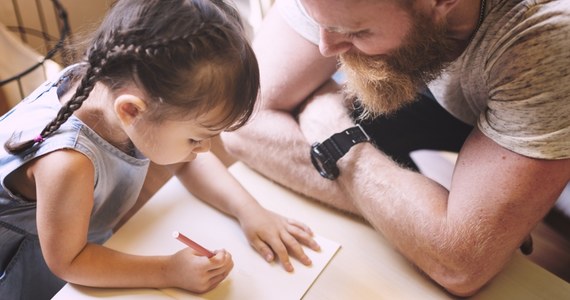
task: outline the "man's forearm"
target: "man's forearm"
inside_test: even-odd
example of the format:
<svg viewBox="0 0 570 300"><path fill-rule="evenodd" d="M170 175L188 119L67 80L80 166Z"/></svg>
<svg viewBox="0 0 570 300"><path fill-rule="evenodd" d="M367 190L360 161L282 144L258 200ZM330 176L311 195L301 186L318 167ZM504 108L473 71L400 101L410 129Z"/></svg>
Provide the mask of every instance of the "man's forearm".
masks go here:
<svg viewBox="0 0 570 300"><path fill-rule="evenodd" d="M470 295L479 289L501 270L531 231L551 207L567 181L567 162L538 160L519 155L501 147L477 131L466 140L455 167L450 191L423 175L401 168L385 155L381 154L370 144L360 144L353 147L346 156L339 160L340 175L339 184L365 218L391 242L405 256L433 279L456 295Z"/></svg>
<svg viewBox="0 0 570 300"><path fill-rule="evenodd" d="M301 132L297 123L289 113L272 110L261 110L250 124L235 132L222 134L222 138L227 151L241 161L271 179L293 190L339 209L350 212L356 213L355 208L339 189L337 183L321 178L310 162L310 145Z"/></svg>
<svg viewBox="0 0 570 300"><path fill-rule="evenodd" d="M420 174L401 168L388 157L378 153L371 145L361 145L353 148L346 157L340 160L341 175L338 179L341 188L353 199L353 203L367 220L393 244L400 252L431 277L452 292L459 294L464 293L454 289L452 281L456 279L462 281L460 267L453 264L460 262L464 254L458 249L461 228L448 228L446 220L448 191L437 183ZM358 156L367 159L354 159Z"/></svg>

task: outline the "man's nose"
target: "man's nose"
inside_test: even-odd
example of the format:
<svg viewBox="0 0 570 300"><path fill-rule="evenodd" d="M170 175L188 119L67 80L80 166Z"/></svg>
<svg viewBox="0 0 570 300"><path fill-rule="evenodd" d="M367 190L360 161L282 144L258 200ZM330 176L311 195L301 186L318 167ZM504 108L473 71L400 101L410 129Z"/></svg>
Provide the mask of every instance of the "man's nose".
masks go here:
<svg viewBox="0 0 570 300"><path fill-rule="evenodd" d="M349 39L343 34L335 32L325 29L321 28L320 33L319 50L324 57L330 57L338 55L346 52L351 49L353 45Z"/></svg>

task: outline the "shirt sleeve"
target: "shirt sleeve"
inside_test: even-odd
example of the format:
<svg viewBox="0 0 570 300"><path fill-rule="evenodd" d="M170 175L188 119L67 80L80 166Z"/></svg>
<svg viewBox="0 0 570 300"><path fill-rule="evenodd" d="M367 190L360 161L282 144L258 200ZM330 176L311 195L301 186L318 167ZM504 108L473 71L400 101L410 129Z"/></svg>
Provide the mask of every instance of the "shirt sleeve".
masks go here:
<svg viewBox="0 0 570 300"><path fill-rule="evenodd" d="M567 10L560 12L543 12L526 17L517 28L505 35L495 52L489 59L488 64L489 101L488 108L479 116L478 127L484 134L507 149L526 156L541 159L559 159L570 158L570 50L570 14Z"/></svg>
<svg viewBox="0 0 570 300"><path fill-rule="evenodd" d="M317 45L319 44L319 27L317 23L309 16L302 5L299 0L278 0L276 5L278 5L279 11L282 16L287 23L298 33L303 37L309 41Z"/></svg>

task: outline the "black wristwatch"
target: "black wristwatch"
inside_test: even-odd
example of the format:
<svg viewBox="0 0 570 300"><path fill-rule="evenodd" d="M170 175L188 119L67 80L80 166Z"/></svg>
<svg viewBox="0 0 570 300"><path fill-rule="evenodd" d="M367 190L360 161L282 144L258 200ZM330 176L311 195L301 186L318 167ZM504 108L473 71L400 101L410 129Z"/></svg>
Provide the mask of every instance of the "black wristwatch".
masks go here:
<svg viewBox="0 0 570 300"><path fill-rule="evenodd" d="M322 177L332 180L336 179L339 175L339 170L336 164L338 160L348 152L353 145L360 143L370 141L370 137L359 124L355 126L347 129L333 135L321 143L314 143L311 147L311 159L312 163Z"/></svg>

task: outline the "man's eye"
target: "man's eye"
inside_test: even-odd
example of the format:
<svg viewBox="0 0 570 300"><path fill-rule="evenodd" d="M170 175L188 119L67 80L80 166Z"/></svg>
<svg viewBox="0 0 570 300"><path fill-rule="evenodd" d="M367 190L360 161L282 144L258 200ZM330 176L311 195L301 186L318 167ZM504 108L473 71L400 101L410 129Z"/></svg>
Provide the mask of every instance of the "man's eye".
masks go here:
<svg viewBox="0 0 570 300"><path fill-rule="evenodd" d="M360 31L356 32L353 32L347 33L347 36L350 38L362 38L366 36L367 36L368 32L364 31Z"/></svg>

